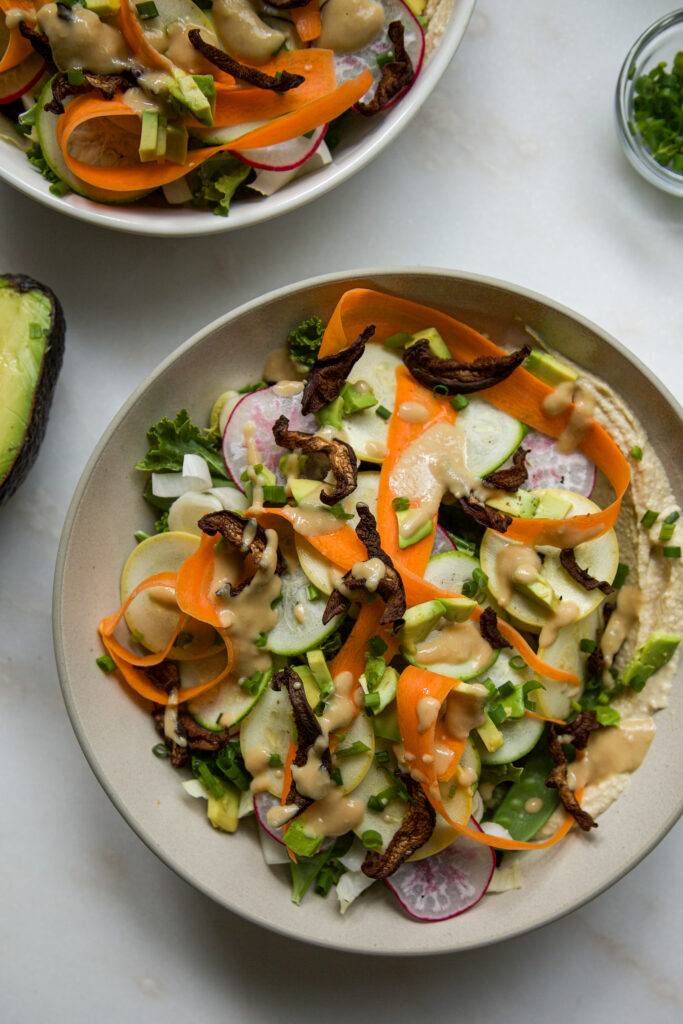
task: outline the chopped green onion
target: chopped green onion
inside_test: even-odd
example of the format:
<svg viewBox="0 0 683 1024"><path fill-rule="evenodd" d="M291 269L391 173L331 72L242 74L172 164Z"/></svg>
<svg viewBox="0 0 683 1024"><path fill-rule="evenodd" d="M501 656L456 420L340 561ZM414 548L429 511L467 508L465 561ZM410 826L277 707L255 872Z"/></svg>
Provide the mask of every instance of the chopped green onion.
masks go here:
<svg viewBox="0 0 683 1024"><path fill-rule="evenodd" d="M367 640L365 645L369 654L374 657L381 657L388 650L388 646L384 640L376 635Z"/></svg>
<svg viewBox="0 0 683 1024"><path fill-rule="evenodd" d="M396 496L392 501L392 509L396 512L409 510L410 506L410 499L405 496Z"/></svg>
<svg viewBox="0 0 683 1024"><path fill-rule="evenodd" d="M375 414L381 418L387 420L391 418L391 411L382 405L379 405L375 410Z"/></svg>
<svg viewBox="0 0 683 1024"><path fill-rule="evenodd" d="M140 644L144 641L144 636L141 631L137 630L132 630L130 636L132 643Z"/></svg>
<svg viewBox="0 0 683 1024"><path fill-rule="evenodd" d="M243 792L249 789L250 781L245 768L238 742L230 742L217 753L215 761L216 768L232 783Z"/></svg>
<svg viewBox="0 0 683 1024"><path fill-rule="evenodd" d="M680 512L676 510L667 515L664 521L667 524L672 524L676 522L680 517Z"/></svg>
<svg viewBox="0 0 683 1024"><path fill-rule="evenodd" d="M141 20L149 20L158 17L158 10L154 1L155 0L144 0L144 2L138 3L136 4L136 8L138 15Z"/></svg>
<svg viewBox="0 0 683 1024"><path fill-rule="evenodd" d="M332 781L335 786L340 786L343 784L343 780L341 772L338 767L334 767L330 770L329 774Z"/></svg>
<svg viewBox="0 0 683 1024"><path fill-rule="evenodd" d="M516 686L509 680L502 684L498 691L498 695L502 698L506 697L510 695L515 692Z"/></svg>
<svg viewBox="0 0 683 1024"><path fill-rule="evenodd" d="M600 726L614 726L618 725L621 716L615 708L601 706L595 709L596 718Z"/></svg>
<svg viewBox="0 0 683 1024"><path fill-rule="evenodd" d="M203 10L210 10L213 5L213 0L194 0L196 6Z"/></svg>
<svg viewBox="0 0 683 1024"><path fill-rule="evenodd" d="M675 523L670 523L664 522L660 528L659 537L660 541L667 541L671 540L675 531Z"/></svg>
<svg viewBox="0 0 683 1024"><path fill-rule="evenodd" d="M109 654L105 654L95 659L96 665L104 672L108 674L114 672L116 669L116 664Z"/></svg>
<svg viewBox="0 0 683 1024"><path fill-rule="evenodd" d="M398 348L404 348L413 338L412 334L405 332L398 332L388 338L383 342L384 346L391 349Z"/></svg>
<svg viewBox="0 0 683 1024"><path fill-rule="evenodd" d="M597 700L598 704L603 705L607 705L610 699L608 693L603 692L598 695Z"/></svg>
<svg viewBox="0 0 683 1024"><path fill-rule="evenodd" d="M468 580L463 583L462 588L462 592L465 597L471 598L475 597L479 589L476 583L472 580Z"/></svg>
<svg viewBox="0 0 683 1024"><path fill-rule="evenodd" d="M318 510L329 512L338 520L348 520L353 518L353 514L346 512L340 502L338 502L331 506L322 505L316 506Z"/></svg>
<svg viewBox="0 0 683 1024"><path fill-rule="evenodd" d="M395 55L393 50L388 50L381 52L376 55L376 61L380 69L384 67L384 65L395 60Z"/></svg>
<svg viewBox="0 0 683 1024"><path fill-rule="evenodd" d="M152 752L154 756L161 759L168 758L171 752L168 748L165 743L158 743L152 747Z"/></svg>
<svg viewBox="0 0 683 1024"><path fill-rule="evenodd" d="M316 706L314 710L314 714L318 717L322 716L325 710L325 700L320 700Z"/></svg>
<svg viewBox="0 0 683 1024"><path fill-rule="evenodd" d="M381 700L379 692L371 692L364 695L364 707L368 710L373 710L378 708Z"/></svg>
<svg viewBox="0 0 683 1024"><path fill-rule="evenodd" d="M388 764L390 760L390 756L388 750L382 750L376 751L375 755L375 759L376 763L380 765L384 764Z"/></svg>
<svg viewBox="0 0 683 1024"><path fill-rule="evenodd" d="M309 601L314 601L321 595L318 589L314 584L309 584L307 588L307 595Z"/></svg>
<svg viewBox="0 0 683 1024"><path fill-rule="evenodd" d="M523 658L519 656L515 656L511 658L509 663L511 668L515 669L517 671L521 671L526 667L526 663Z"/></svg>
<svg viewBox="0 0 683 1024"><path fill-rule="evenodd" d="M140 530L134 532L134 537L138 543L139 543L149 538L150 535L144 531Z"/></svg>
<svg viewBox="0 0 683 1024"><path fill-rule="evenodd" d="M268 759L268 763L269 767L278 768L283 766L282 757L277 753L271 753Z"/></svg>
<svg viewBox="0 0 683 1024"><path fill-rule="evenodd" d="M264 632L260 632L254 641L254 645L258 648L263 648L267 645L268 639L268 634Z"/></svg>
<svg viewBox="0 0 683 1024"><path fill-rule="evenodd" d="M613 582L614 589L620 589L625 582L630 570L628 564L619 562L617 570Z"/></svg>
<svg viewBox="0 0 683 1024"><path fill-rule="evenodd" d="M84 75L82 69L72 68L67 71L67 76L68 84L74 86L81 86L84 82Z"/></svg>
<svg viewBox="0 0 683 1024"><path fill-rule="evenodd" d="M671 558L681 558L681 546L664 546L662 549L662 553L664 557Z"/></svg>
<svg viewBox="0 0 683 1024"><path fill-rule="evenodd" d="M273 611L282 601L284 599L282 598L282 594L280 594L271 602L270 606Z"/></svg>
<svg viewBox="0 0 683 1024"><path fill-rule="evenodd" d="M596 649L596 642L587 638L582 638L579 645L581 651L585 653L594 653Z"/></svg>
<svg viewBox="0 0 683 1024"><path fill-rule="evenodd" d="M643 454L642 447L635 445L631 450L631 457L638 461L642 460Z"/></svg>
<svg viewBox="0 0 683 1024"><path fill-rule="evenodd" d="M449 392L446 386L441 384L437 384L432 390L432 394L434 398L443 398L448 396Z"/></svg>
<svg viewBox="0 0 683 1024"><path fill-rule="evenodd" d="M489 698L495 698L498 692L497 688L491 679L488 678L483 681L481 685L483 685L487 690Z"/></svg>
<svg viewBox="0 0 683 1024"><path fill-rule="evenodd" d="M641 692L645 685L646 679L642 676L638 675L634 675L631 679L629 684L631 689L636 692Z"/></svg>
<svg viewBox="0 0 683 1024"><path fill-rule="evenodd" d="M490 708L488 712L490 718L494 725L498 725L506 719L507 715L505 710L501 705L497 704Z"/></svg>
<svg viewBox="0 0 683 1024"><path fill-rule="evenodd" d="M382 837L376 830L365 830L360 837L363 844L367 847L372 849L376 849L382 847Z"/></svg>
<svg viewBox="0 0 683 1024"><path fill-rule="evenodd" d="M467 398L461 394L457 394L452 398L450 403L453 408L458 411L462 410L467 407L469 403Z"/></svg>
<svg viewBox="0 0 683 1024"><path fill-rule="evenodd" d="M339 759L343 759L355 756L366 752L371 749L366 744L359 740L357 740L350 746L345 748L337 749L335 752L335 757Z"/></svg>
<svg viewBox="0 0 683 1024"><path fill-rule="evenodd" d="M657 520L659 516L659 512L652 510L647 510L644 514L640 522L647 529L651 528Z"/></svg>
<svg viewBox="0 0 683 1024"><path fill-rule="evenodd" d="M286 504L287 498L285 487L280 485L263 485L263 498L264 502L268 502L274 504L282 505Z"/></svg>
<svg viewBox="0 0 683 1024"><path fill-rule="evenodd" d="M261 671L256 671L251 677L243 677L238 680L238 684L241 689L252 696L256 696L262 683L264 673Z"/></svg>

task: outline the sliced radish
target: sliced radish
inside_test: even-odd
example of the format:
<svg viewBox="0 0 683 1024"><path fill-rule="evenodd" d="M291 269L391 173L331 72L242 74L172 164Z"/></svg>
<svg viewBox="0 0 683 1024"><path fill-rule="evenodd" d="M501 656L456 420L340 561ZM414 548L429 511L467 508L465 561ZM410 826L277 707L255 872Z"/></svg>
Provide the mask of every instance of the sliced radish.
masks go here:
<svg viewBox="0 0 683 1024"><path fill-rule="evenodd" d="M357 76L365 67L369 68L373 76L373 84L361 100L366 103L374 94L375 88L381 78L382 70L377 61L377 56L391 48L391 44L388 34L389 24L400 19L404 27L404 45L413 65L414 73L412 81L386 103L382 109L387 109L394 105L411 87L420 72L424 56L425 40L421 25L409 7L401 0L381 0L384 11L384 19L382 27L376 37L363 49L347 54L335 54L335 64L338 82Z"/></svg>
<svg viewBox="0 0 683 1024"><path fill-rule="evenodd" d="M16 66L0 73L0 104L8 104L19 98L31 89L39 80L46 70L47 64L37 53L33 53Z"/></svg>
<svg viewBox="0 0 683 1024"><path fill-rule="evenodd" d="M285 452L274 440L272 426L280 415L288 417L290 429L314 432L319 428L314 416L304 416L301 410L301 392L294 395L278 394L277 385L246 394L234 408L229 418L223 437L223 457L229 474L237 487L244 492L244 482L239 479L248 466L246 443L244 434L245 426L250 422L254 425L253 440L262 464L275 473L281 484L284 480L278 468L279 459Z"/></svg>
<svg viewBox="0 0 683 1024"><path fill-rule="evenodd" d="M274 840L283 845L282 828L272 828L267 821L267 813L273 807L282 805L280 799L267 792L262 792L254 795L254 813L259 824L266 833Z"/></svg>
<svg viewBox="0 0 683 1024"><path fill-rule="evenodd" d="M442 851L423 860L406 862L386 880L389 887L395 894L403 907L411 916L421 921L441 921L460 915L480 901L489 886L495 866L495 856L493 850L464 836L460 836ZM470 819L470 827L482 831L474 819Z"/></svg>
<svg viewBox="0 0 683 1024"><path fill-rule="evenodd" d="M528 450L526 461L529 476L525 486L530 490L541 488L557 488L569 490L589 498L594 488L596 476L596 466L584 455L578 451L566 454L559 452L554 438L534 430L530 430L522 441L523 447Z"/></svg>
<svg viewBox="0 0 683 1024"><path fill-rule="evenodd" d="M448 553L456 550L456 546L447 531L442 526L438 525L435 532L433 545L430 558L439 554Z"/></svg>
<svg viewBox="0 0 683 1024"><path fill-rule="evenodd" d="M258 169L276 171L286 171L296 169L308 160L316 151L322 142L327 131L327 124L314 130L310 137L302 136L277 144L252 150L234 151L233 155L250 166Z"/></svg>

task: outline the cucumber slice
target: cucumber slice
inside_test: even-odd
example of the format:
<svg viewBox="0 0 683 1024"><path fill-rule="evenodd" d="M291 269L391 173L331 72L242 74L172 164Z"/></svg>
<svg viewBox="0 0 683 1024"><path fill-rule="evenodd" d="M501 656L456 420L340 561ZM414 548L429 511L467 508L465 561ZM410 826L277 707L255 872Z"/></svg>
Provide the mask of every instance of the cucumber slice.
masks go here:
<svg viewBox="0 0 683 1024"><path fill-rule="evenodd" d="M378 344L369 344L361 357L352 369L348 378L351 384L364 380L369 384L379 405L393 412L395 402L396 384L395 373L397 367L402 365L402 359L393 352ZM353 414L343 420L343 429L335 433L349 443L355 451L358 458L375 463L381 463L385 457L389 424L376 413L377 405Z"/></svg>
<svg viewBox="0 0 683 1024"><path fill-rule="evenodd" d="M482 398L470 398L467 406L458 413L457 422L466 437L466 465L470 472L480 477L492 472L508 459L519 446L526 432L524 424L495 408Z"/></svg>
<svg viewBox="0 0 683 1024"><path fill-rule="evenodd" d="M153 190L148 189L127 193L122 198L122 193L98 188L89 184L74 174L67 165L58 142L56 133L59 116L44 109L46 104L52 101L52 79L50 79L43 88L37 103L35 126L44 157L50 169L76 193L97 202L121 205L132 202L148 194ZM97 130L104 129L101 124ZM105 119L95 119L100 122Z"/></svg>
<svg viewBox="0 0 683 1024"><path fill-rule="evenodd" d="M578 689L566 683L544 677L539 677L545 689L536 691L531 696L536 702L538 711L545 716L560 719L566 719L571 711L571 701L580 699L587 673L586 666L588 654L580 649L581 639L595 640L598 627L599 609L595 609L586 617L559 630L557 638L553 644L544 648L539 648L538 654L541 659L552 666L574 673L581 680L581 685Z"/></svg>
<svg viewBox="0 0 683 1024"><path fill-rule="evenodd" d="M357 742L364 744L369 749L349 757L337 757L335 752L332 758L333 762L340 770L342 777L342 792L348 794L356 789L372 766L375 749L375 736L368 718L361 712L356 717L351 725L347 730L343 740L339 742L337 750L342 752Z"/></svg>
<svg viewBox="0 0 683 1024"><path fill-rule="evenodd" d="M302 570L297 566L282 576L281 601L277 607L278 621L268 635L267 649L276 654L287 656L297 655L319 646L341 623L343 616L336 616L324 626L322 622L322 616L327 602L325 597L316 596L312 601L308 594L309 580Z"/></svg>
<svg viewBox="0 0 683 1024"><path fill-rule="evenodd" d="M246 717L258 702L269 683L272 673L272 668L264 672L256 690L252 693L242 689L234 676L230 676L208 691L188 703L188 709L198 723L205 728L212 730L232 726ZM225 654L196 661L183 662L180 666L181 687L193 686L206 681L219 673L225 662Z"/></svg>
<svg viewBox="0 0 683 1024"><path fill-rule="evenodd" d="M484 765L496 765L516 761L531 751L536 745L543 734L546 724L540 720L527 717L517 719L512 719L502 722L498 727L504 738L502 746L490 753L476 736L475 740L476 748Z"/></svg>
<svg viewBox="0 0 683 1024"><path fill-rule="evenodd" d="M478 559L464 552L455 550L436 555L430 558L424 574L425 580L447 590L462 593L462 585L472 578L473 569L481 568Z"/></svg>
<svg viewBox="0 0 683 1024"><path fill-rule="evenodd" d="M279 799L282 795L283 779L283 771L281 767L271 766L267 763L271 754L284 766L291 739L291 706L286 689L276 692L269 685L263 692L261 697L241 723L239 736L240 748L247 770L264 784L271 795Z"/></svg>
<svg viewBox="0 0 683 1024"><path fill-rule="evenodd" d="M514 669L509 662L516 656L516 652L505 649L501 649L495 662L486 670L471 681L476 682L481 682L488 679L499 689L505 682L510 681L516 686L529 680L534 676L526 664L523 669ZM533 692L532 699L536 698Z"/></svg>
<svg viewBox="0 0 683 1024"><path fill-rule="evenodd" d="M381 853L385 852L388 845L403 821L406 814L407 806L405 802L398 798L388 802L382 811L374 810L367 806L368 799L392 787L392 777L389 772L385 772L373 763L356 789L352 791L353 798L365 805L365 812L361 821L353 830L360 839L365 831L375 831L381 836L382 844L377 850Z"/></svg>

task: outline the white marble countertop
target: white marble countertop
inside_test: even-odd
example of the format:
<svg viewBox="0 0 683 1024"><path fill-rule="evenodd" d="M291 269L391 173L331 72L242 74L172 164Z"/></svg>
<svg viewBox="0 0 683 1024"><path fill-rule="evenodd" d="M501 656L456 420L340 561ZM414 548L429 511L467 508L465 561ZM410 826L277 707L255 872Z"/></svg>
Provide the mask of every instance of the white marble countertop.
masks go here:
<svg viewBox="0 0 683 1024"><path fill-rule="evenodd" d="M247 231L184 241L127 237L63 218L0 184L0 269L34 275L60 294L68 322L67 350L46 440L26 485L0 512L0 730L6 775L0 836L0 1017L6 1024L234 1020L294 1022L315 1013L330 1022L428 1019L446 1014L476 1021L541 1019L670 1022L683 1017L679 935L683 921L677 878L683 854L681 825L630 875L591 904L537 933L491 949L425 960L364 960L290 943L245 923L188 887L155 858L120 818L91 774L72 732L61 699L52 652L50 609L53 566L62 520L82 467L106 424L142 376L196 329L245 299L316 272L399 263L450 267L499 277L547 294L597 322L635 352L683 400L683 313L681 307L681 238L683 202L658 192L636 175L620 151L613 127L613 90L622 59L638 33L669 8L662 0L581 0L561 5L532 0L480 0L461 48L421 116L371 166L333 193L297 213ZM124 275L127 288L111 287Z"/></svg>

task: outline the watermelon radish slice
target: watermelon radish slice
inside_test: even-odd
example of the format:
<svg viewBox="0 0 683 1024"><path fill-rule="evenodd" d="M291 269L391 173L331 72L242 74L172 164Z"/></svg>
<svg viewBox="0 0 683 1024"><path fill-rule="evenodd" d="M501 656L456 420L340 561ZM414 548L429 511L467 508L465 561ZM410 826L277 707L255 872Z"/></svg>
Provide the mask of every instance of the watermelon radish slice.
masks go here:
<svg viewBox="0 0 683 1024"><path fill-rule="evenodd" d="M406 862L386 880L388 887L392 890L407 913L418 920L427 922L442 921L460 915L478 903L489 886L495 866L495 855L493 849L462 835L442 851L423 860ZM476 821L471 817L469 827L482 831Z"/></svg>
<svg viewBox="0 0 683 1024"><path fill-rule="evenodd" d="M274 829L267 823L267 813L273 807L282 805L280 799L267 792L254 795L254 813L259 824L268 835L280 844L284 845L283 834L282 827ZM334 837L325 837L319 848L319 852L329 850L335 841Z"/></svg>
<svg viewBox="0 0 683 1024"><path fill-rule="evenodd" d="M361 99L366 103L374 94L375 88L381 77L382 71L376 57L391 48L388 32L389 24L400 19L404 27L404 44L413 64L414 74L412 81L402 90L388 101L382 109L389 109L409 90L419 74L423 62L425 45L424 34L420 23L407 5L401 0L381 0L384 11L384 21L380 31L373 41L364 48L351 54L335 54L335 60L338 82L354 77L368 66L373 76L373 85Z"/></svg>
<svg viewBox="0 0 683 1024"><path fill-rule="evenodd" d="M327 123L314 131L310 137L302 136L274 145L252 150L236 151L231 154L255 169L277 171L286 171L293 170L305 163L317 150L324 138L327 131Z"/></svg>
<svg viewBox="0 0 683 1024"><path fill-rule="evenodd" d="M236 487L244 493L244 482L239 479L248 466L244 430L247 423L254 423L253 441L258 451L261 463L276 474L279 483L283 483L284 479L278 468L278 461L285 451L276 444L272 431L273 425L280 415L288 417L290 429L313 433L319 428L314 416L304 416L301 410L301 392L294 395L278 395L277 384L245 395L236 405L230 415L224 432L222 450L226 468Z"/></svg>
<svg viewBox="0 0 683 1024"><path fill-rule="evenodd" d="M596 467L588 458L579 451L566 454L559 452L554 438L534 430L530 430L523 439L522 444L528 451L526 462L528 472L527 489L549 488L569 490L587 497L591 495L595 485Z"/></svg>
<svg viewBox="0 0 683 1024"><path fill-rule="evenodd" d="M457 547L445 529L441 525L437 525L434 537L433 545L430 557L440 554L453 552Z"/></svg>
<svg viewBox="0 0 683 1024"><path fill-rule="evenodd" d="M39 80L45 72L47 65L43 58L37 53L33 53L16 66L0 73L0 104L5 105L18 99L32 88Z"/></svg>

